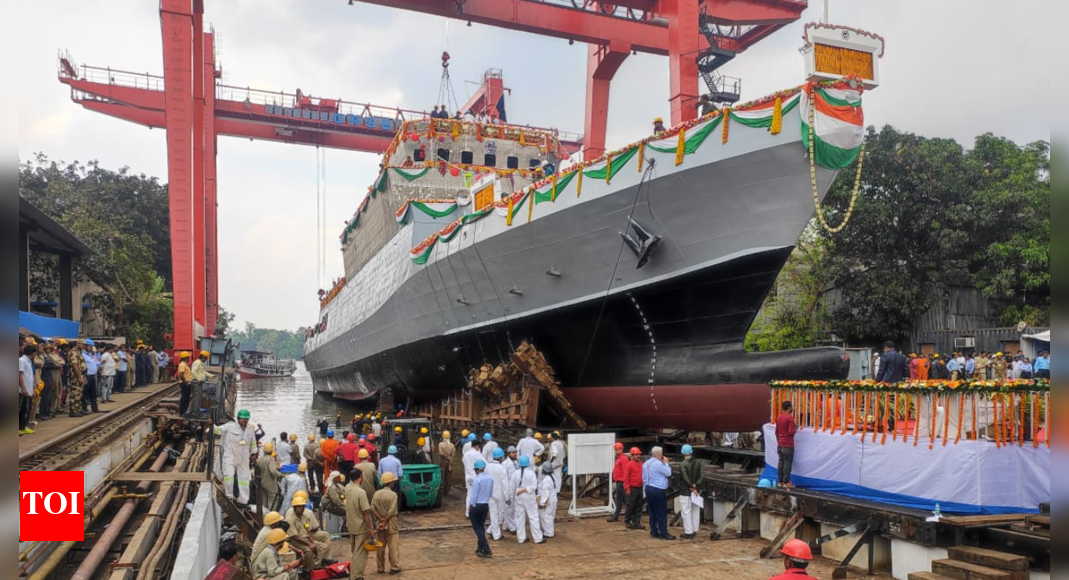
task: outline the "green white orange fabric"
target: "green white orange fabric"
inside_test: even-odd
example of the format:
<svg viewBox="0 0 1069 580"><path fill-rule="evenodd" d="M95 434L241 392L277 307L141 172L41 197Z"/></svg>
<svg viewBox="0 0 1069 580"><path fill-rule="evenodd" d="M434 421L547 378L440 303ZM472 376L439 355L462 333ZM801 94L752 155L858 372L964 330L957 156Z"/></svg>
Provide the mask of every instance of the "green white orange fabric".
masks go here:
<svg viewBox="0 0 1069 580"><path fill-rule="evenodd" d="M395 214L396 221L400 224L404 225L408 222L410 215L411 209L414 208L429 216L436 218L444 217L453 213L458 207L456 201L425 202L419 201L407 201Z"/></svg>
<svg viewBox="0 0 1069 580"><path fill-rule="evenodd" d="M626 151L615 156L611 160L611 170L609 161L607 160L597 165L596 168L588 169L584 171L584 177L590 179L611 181L612 178L634 157L637 152L637 145L630 148Z"/></svg>
<svg viewBox="0 0 1069 580"><path fill-rule="evenodd" d="M731 110L729 114L732 120L751 128L771 128L774 115L775 98L767 102L760 105L743 110ZM801 98L801 90L795 94L781 99L782 114L786 115L788 113L798 106Z"/></svg>
<svg viewBox="0 0 1069 580"><path fill-rule="evenodd" d="M813 91L814 143L814 161L822 167L829 169L842 169L849 166L856 160L864 138L864 122L860 91L845 89L819 88ZM803 145L809 150L809 125L810 100L804 90L800 97L801 117L801 133Z"/></svg>
<svg viewBox="0 0 1069 580"><path fill-rule="evenodd" d="M697 151L716 127L722 122L722 115L717 115L711 119L688 129L685 136L684 153L691 154ZM663 153L675 153L678 146L678 136L674 135L664 139L651 141L646 143L646 147L655 151Z"/></svg>
<svg viewBox="0 0 1069 580"><path fill-rule="evenodd" d="M421 265L425 264L429 259L431 253L436 246L438 242L450 243L464 227L483 218L491 213L493 209L492 206L485 209L464 216L456 220L448 226L424 240L422 243L412 250L410 256L414 263Z"/></svg>

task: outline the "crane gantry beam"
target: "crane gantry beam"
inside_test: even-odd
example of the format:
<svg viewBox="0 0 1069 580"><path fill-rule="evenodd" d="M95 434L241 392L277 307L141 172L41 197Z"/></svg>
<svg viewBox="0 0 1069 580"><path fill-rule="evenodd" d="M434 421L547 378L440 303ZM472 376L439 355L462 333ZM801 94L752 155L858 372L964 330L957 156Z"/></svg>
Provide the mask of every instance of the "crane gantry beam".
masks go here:
<svg viewBox="0 0 1069 580"><path fill-rule="evenodd" d="M395 8L588 44L586 115L584 131L584 158L591 159L604 153L611 80L628 55L641 52L669 57L670 86L669 97L672 124L694 119L699 95L697 57L700 52L709 49L709 41L699 33L700 11L733 32L722 47L737 52L744 50L780 28L797 20L808 5L806 0L617 0L611 3L592 0L357 0L362 3Z"/></svg>

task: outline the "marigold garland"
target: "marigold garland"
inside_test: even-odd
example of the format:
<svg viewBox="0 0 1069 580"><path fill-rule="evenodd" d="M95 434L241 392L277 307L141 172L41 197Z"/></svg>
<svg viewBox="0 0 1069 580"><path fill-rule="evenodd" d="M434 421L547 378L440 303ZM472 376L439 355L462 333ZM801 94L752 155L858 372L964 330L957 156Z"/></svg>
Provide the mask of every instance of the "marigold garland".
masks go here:
<svg viewBox="0 0 1069 580"><path fill-rule="evenodd" d="M729 131L730 111L733 110L729 107L725 107L722 112L723 117L722 126L722 144L727 144L729 136Z"/></svg>
<svg viewBox="0 0 1069 580"><path fill-rule="evenodd" d="M771 135L775 135L780 134L782 130L782 119L783 115L782 110L782 97L776 96L770 130Z"/></svg>
<svg viewBox="0 0 1069 580"><path fill-rule="evenodd" d="M685 127L680 129L679 133L675 155L675 165L678 166L682 164L684 159L686 143L685 132Z"/></svg>

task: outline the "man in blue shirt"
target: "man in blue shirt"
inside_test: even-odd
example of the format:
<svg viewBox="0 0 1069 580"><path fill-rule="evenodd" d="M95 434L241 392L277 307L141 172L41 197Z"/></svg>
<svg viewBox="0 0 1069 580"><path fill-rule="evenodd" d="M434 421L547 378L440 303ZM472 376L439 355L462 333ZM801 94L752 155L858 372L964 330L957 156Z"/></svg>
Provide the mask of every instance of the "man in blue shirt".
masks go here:
<svg viewBox="0 0 1069 580"><path fill-rule="evenodd" d="M86 383L83 389L82 400L82 406L83 412L88 413L100 413L97 397L97 376L99 368L99 361L91 349L95 346L93 339L86 339L82 346L82 353L83 359L86 365Z"/></svg>
<svg viewBox="0 0 1069 580"><path fill-rule="evenodd" d="M379 461L378 472L380 479L384 473L389 472L393 473L399 482L403 474L402 463L396 458L397 446L391 445L388 449L388 456ZM391 487L397 492L399 484L396 481Z"/></svg>
<svg viewBox="0 0 1069 580"><path fill-rule="evenodd" d="M974 356L971 354L966 357L964 371L965 369L965 376L964 378L968 379L972 378L975 373L975 361Z"/></svg>
<svg viewBox="0 0 1069 580"><path fill-rule="evenodd" d="M1050 380L1050 356L1048 351L1042 351L1035 361L1033 366L1035 378Z"/></svg>
<svg viewBox="0 0 1069 580"><path fill-rule="evenodd" d="M485 536L486 521L489 511L489 504L494 488L494 479L485 473L486 465L485 460L477 460L474 465L476 476L473 481L469 507L469 518L477 538L478 546L475 554L481 558L492 558L492 552Z"/></svg>
<svg viewBox="0 0 1069 580"><path fill-rule="evenodd" d="M947 369L950 374L950 380L959 380L962 369L962 365L956 352L954 354L947 362Z"/></svg>
<svg viewBox="0 0 1069 580"><path fill-rule="evenodd" d="M667 497L666 493L672 473L671 469L661 447L653 447L650 457L643 466L643 483L645 488L650 525L650 534L653 539L676 540L675 536L670 535L667 530Z"/></svg>

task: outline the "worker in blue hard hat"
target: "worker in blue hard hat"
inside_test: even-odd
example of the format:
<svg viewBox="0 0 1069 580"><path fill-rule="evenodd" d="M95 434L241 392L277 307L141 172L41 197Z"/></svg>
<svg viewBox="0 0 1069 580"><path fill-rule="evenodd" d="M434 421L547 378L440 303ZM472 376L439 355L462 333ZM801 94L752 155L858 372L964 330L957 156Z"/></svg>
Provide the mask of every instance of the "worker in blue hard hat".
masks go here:
<svg viewBox="0 0 1069 580"><path fill-rule="evenodd" d="M255 434L254 430L249 424L251 415L247 409L240 409L237 414L237 420L227 423L220 428L220 445L222 453L223 489L225 496L233 500L235 496L234 487L236 482L238 489L237 496L238 504L247 505L250 498L250 484L251 476L250 459L256 451Z"/></svg>
<svg viewBox="0 0 1069 580"><path fill-rule="evenodd" d="M538 488L537 470L529 456L523 455L519 457L519 469L513 473L510 484L511 498L517 504L515 509L517 541L521 544L525 543L527 539L527 525L529 524L533 543L538 544L544 543L540 522L537 504L536 495Z"/></svg>
<svg viewBox="0 0 1069 580"><path fill-rule="evenodd" d="M492 433L488 432L483 435L483 441L482 452L485 460L489 463L491 463L493 459L493 452L500 447L493 439Z"/></svg>
<svg viewBox="0 0 1069 580"><path fill-rule="evenodd" d="M498 447L491 452L491 459L487 464L485 472L494 480L494 487L489 506L489 515L490 523L488 532L494 541L500 541L502 537L502 532L506 524L505 516L508 499L507 495L508 479L506 469L503 463L506 454L502 448Z"/></svg>
<svg viewBox="0 0 1069 580"><path fill-rule="evenodd" d="M466 502L468 515L477 539L476 555L481 558L489 558L493 556L485 534L486 520L490 510L490 503L494 490L494 479L485 472L487 466L486 461L480 458L474 462L472 468L475 476L472 482L472 489Z"/></svg>
<svg viewBox="0 0 1069 580"><path fill-rule="evenodd" d="M684 490L679 497L682 524L684 529L681 539L688 540L695 538L700 526L701 516L701 509L694 503L693 499L702 497L703 470L701 464L694 458L692 445L684 444L681 451L684 457L680 470Z"/></svg>
<svg viewBox="0 0 1069 580"><path fill-rule="evenodd" d="M399 480L403 477L403 471L401 462L396 456L398 449L396 445L390 445L387 450L388 456L379 460L378 473L380 480L385 473L392 473ZM397 483L393 483L393 487L396 492L397 489Z"/></svg>

